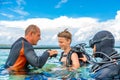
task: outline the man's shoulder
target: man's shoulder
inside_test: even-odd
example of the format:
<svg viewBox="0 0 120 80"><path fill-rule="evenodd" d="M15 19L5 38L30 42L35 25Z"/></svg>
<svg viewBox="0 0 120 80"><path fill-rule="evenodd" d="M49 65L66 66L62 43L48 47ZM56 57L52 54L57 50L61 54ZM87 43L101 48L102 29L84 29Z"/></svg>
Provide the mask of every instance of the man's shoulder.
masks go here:
<svg viewBox="0 0 120 80"><path fill-rule="evenodd" d="M22 45L22 39L20 38L16 40L11 46L11 50L17 50L21 49Z"/></svg>
<svg viewBox="0 0 120 80"><path fill-rule="evenodd" d="M25 38L21 37L17 39L13 44L13 45L16 44L22 44L22 42L29 44L27 40Z"/></svg>

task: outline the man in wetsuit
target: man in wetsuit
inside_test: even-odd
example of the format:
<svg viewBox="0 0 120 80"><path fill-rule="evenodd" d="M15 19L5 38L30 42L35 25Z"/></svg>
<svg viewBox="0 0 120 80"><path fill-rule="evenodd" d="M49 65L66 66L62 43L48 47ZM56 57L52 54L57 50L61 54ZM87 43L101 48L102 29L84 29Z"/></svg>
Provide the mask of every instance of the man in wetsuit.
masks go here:
<svg viewBox="0 0 120 80"><path fill-rule="evenodd" d="M39 40L41 39L40 37L41 35L39 27L35 25L30 25L26 28L25 33L25 37L22 37L18 39L18 40L14 42L12 46L7 60L5 64L5 68L9 71L23 71L29 68L28 67L29 64L33 66L34 67L42 68L43 66L46 62L49 57L55 54L57 54L57 51L55 50L49 50L44 52L41 56L37 56L32 45L36 45Z"/></svg>
<svg viewBox="0 0 120 80"><path fill-rule="evenodd" d="M93 50L93 55L96 59L97 57L102 59L101 62L97 62L97 63L93 65L92 70L95 74L91 77L94 77L95 79L96 80L120 80L120 54L118 54L118 53L114 48L114 46L115 42L114 37L111 32L107 31L101 31L97 33L96 33L94 37L89 42L90 46Z"/></svg>

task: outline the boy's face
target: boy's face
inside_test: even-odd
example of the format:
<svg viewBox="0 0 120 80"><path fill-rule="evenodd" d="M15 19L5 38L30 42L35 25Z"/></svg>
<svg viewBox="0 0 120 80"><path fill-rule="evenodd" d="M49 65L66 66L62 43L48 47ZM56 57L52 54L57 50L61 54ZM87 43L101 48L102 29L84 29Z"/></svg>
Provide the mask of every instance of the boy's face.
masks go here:
<svg viewBox="0 0 120 80"><path fill-rule="evenodd" d="M61 49L64 50L69 46L70 46L70 39L67 39L63 37L58 37L58 42Z"/></svg>

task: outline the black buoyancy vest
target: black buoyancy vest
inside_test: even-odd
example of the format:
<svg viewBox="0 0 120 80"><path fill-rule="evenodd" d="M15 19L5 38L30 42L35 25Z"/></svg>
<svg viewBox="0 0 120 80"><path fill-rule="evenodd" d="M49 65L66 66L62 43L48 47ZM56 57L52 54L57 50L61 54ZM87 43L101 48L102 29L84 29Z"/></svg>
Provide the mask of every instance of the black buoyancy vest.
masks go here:
<svg viewBox="0 0 120 80"><path fill-rule="evenodd" d="M66 65L66 67L70 67L72 64L71 56L73 53L77 53L78 57L78 58L82 58L83 57L83 53L79 52L76 52L72 50L70 50L67 56ZM80 66L83 66L88 63L86 62L85 62L79 59ZM63 53L62 51L61 56L59 60L60 62L63 56L64 51Z"/></svg>

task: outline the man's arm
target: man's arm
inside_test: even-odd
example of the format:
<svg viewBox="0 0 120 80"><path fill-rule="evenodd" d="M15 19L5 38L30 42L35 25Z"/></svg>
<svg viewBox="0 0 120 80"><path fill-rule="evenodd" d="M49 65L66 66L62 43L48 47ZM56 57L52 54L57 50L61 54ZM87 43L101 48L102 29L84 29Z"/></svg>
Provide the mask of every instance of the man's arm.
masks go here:
<svg viewBox="0 0 120 80"><path fill-rule="evenodd" d="M43 66L46 62L49 56L49 54L46 50L41 56L37 56L33 48L30 44L26 43L25 42L24 48L24 52L25 56L27 59L27 60L29 63L30 64L35 67L37 67L42 68Z"/></svg>

